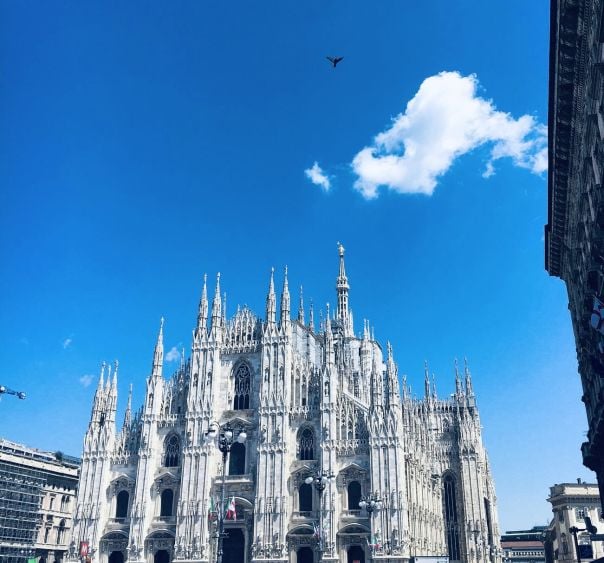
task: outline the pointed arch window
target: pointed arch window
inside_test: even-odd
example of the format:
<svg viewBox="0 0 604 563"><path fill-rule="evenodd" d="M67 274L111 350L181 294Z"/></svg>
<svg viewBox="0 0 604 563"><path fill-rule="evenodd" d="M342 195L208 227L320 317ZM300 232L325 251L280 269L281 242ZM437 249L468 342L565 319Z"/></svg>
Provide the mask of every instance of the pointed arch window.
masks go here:
<svg viewBox="0 0 604 563"><path fill-rule="evenodd" d="M237 410L250 409L251 374L249 369L246 364L240 364L235 373L235 381L233 410Z"/></svg>
<svg viewBox="0 0 604 563"><path fill-rule="evenodd" d="M164 467L178 467L180 459L180 441L177 435L171 434L166 438L164 446Z"/></svg>
<svg viewBox="0 0 604 563"><path fill-rule="evenodd" d="M314 435L313 431L309 428L304 428L300 434L299 439L299 460L314 460Z"/></svg>
<svg viewBox="0 0 604 563"><path fill-rule="evenodd" d="M65 537L66 522L63 518L60 522L59 526L57 529L57 544L61 544L64 543Z"/></svg>
<svg viewBox="0 0 604 563"><path fill-rule="evenodd" d="M460 555L459 532L456 493L456 486L454 478L451 474L446 474L443 479L444 489L444 497L443 495L444 507L445 524L448 552L450 561L456 561L460 560Z"/></svg>

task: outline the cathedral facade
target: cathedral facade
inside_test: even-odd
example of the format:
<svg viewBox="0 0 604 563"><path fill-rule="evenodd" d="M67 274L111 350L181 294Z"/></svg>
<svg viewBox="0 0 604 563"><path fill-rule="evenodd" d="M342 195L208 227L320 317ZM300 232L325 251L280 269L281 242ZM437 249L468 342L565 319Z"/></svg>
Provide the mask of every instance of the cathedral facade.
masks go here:
<svg viewBox="0 0 604 563"><path fill-rule="evenodd" d="M336 310L315 326L312 308L307 318L301 296L297 315L292 315L286 269L278 307L272 273L263 321L244 307L228 321L223 309L219 275L210 309L205 280L189 359L168 379L163 374L163 319L155 349L151 373L147 380L144 405L134 413L129 398L121 431L116 423L117 371L103 366L85 438L70 552L71 560L86 555L95 563L124 563L215 562L217 553L218 521L226 508L220 500L222 492L230 508L224 523L223 563L389 562L402 563L424 556L441 556L453 562L501 562L501 553L494 485L482 439L479 415L467 364L461 375L455 365L455 394L440 400L426 370L424 398L413 398L404 376L401 383L390 343L385 349L375 340L366 321L360 334L355 334L343 250L340 244ZM233 432L233 445L223 468L223 454L207 433L216 425ZM311 479L324 474L320 488Z"/></svg>

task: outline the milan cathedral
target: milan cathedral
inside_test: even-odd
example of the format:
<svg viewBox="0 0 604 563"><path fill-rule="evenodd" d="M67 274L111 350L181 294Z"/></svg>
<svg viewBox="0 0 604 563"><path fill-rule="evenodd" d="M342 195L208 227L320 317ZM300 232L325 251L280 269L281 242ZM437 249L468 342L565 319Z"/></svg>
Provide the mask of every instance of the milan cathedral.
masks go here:
<svg viewBox="0 0 604 563"><path fill-rule="evenodd" d="M316 326L311 307L307 318L301 294L297 315L292 317L286 268L279 306L271 273L264 321L245 307L228 320L223 309L219 274L210 311L205 280L189 357L168 380L163 373L163 319L156 344L143 407L133 413L130 395L121 429L116 428L117 370L103 365L86 434L70 552L72 561L81 556L82 545L95 563L196 563L217 561L219 523L225 529L221 542L222 563L406 562L439 555L446 561L500 563L501 559L495 489L481 435L481 425L470 373L466 363L461 376L455 363L455 393L440 400L426 368L424 398L414 398L404 376L400 382L390 343L383 350L365 320L361 334L355 333L342 245L338 245L337 308ZM233 444L224 458L216 440L209 439L212 428L228 432Z"/></svg>

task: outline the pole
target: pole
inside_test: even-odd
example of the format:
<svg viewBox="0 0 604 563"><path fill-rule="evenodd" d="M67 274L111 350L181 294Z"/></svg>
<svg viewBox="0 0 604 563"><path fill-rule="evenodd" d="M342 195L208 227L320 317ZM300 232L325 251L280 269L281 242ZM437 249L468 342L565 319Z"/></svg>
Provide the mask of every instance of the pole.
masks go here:
<svg viewBox="0 0 604 563"><path fill-rule="evenodd" d="M224 449L221 448L223 461L222 468L221 500L221 505L219 509L219 519L218 523L219 527L217 553L217 563L222 563L223 553L224 522L225 489L225 476L226 464L228 453L228 447L225 443Z"/></svg>
<svg viewBox="0 0 604 563"><path fill-rule="evenodd" d="M322 499L323 489L318 486L319 500L319 528L320 536L319 534L318 555L318 562L322 562L324 534L323 525L323 520Z"/></svg>
<svg viewBox="0 0 604 563"><path fill-rule="evenodd" d="M580 529L575 526L574 526L569 529L573 536L575 549L578 563L581 563L581 559L579 549L577 534Z"/></svg>

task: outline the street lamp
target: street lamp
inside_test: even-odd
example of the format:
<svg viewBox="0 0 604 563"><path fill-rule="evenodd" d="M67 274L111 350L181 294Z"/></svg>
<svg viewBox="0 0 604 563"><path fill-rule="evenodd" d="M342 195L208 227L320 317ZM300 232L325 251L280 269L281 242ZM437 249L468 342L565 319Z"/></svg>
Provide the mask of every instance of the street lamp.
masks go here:
<svg viewBox="0 0 604 563"><path fill-rule="evenodd" d="M313 484L319 495L319 531L318 546L317 550L319 563L322 559L322 555L324 550L323 529L322 495L322 494L326 487L328 482L333 482L335 479L335 475L332 471L320 470L314 475L309 475L305 480L305 484Z"/></svg>
<svg viewBox="0 0 604 563"><path fill-rule="evenodd" d="M206 435L207 439L211 441L217 441L218 447L222 454L222 472L221 495L221 503L218 512L218 531L215 536L217 539L217 550L216 563L222 563L223 552L224 526L225 485L225 476L227 460L231 449L235 442L243 444L247 438L247 434L241 428L235 439L233 429L228 423L222 427L216 422L211 422Z"/></svg>
<svg viewBox="0 0 604 563"><path fill-rule="evenodd" d="M372 527L371 522L372 522L371 517L373 512L379 511L382 507L382 500L378 493L374 492L369 494L366 496L361 498L359 505L362 509L365 509L369 516L370 521L370 531ZM370 551L371 559L373 559L373 555L376 548L376 544L370 543ZM371 543L371 537L370 540Z"/></svg>

